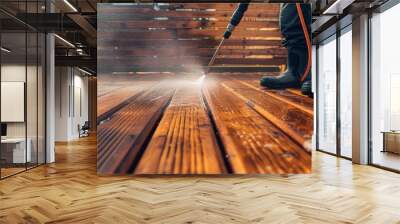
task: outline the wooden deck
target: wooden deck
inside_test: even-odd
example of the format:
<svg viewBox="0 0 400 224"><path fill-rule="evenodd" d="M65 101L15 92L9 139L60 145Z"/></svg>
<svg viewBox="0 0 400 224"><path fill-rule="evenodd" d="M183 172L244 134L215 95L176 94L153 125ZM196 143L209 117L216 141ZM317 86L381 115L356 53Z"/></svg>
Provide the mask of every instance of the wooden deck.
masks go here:
<svg viewBox="0 0 400 224"><path fill-rule="evenodd" d="M144 155L135 171L135 174L223 174L227 172L226 168L224 165L222 154L219 148L213 131L211 122L208 116L203 103L200 88L196 88L196 84L183 86L177 90L170 105L166 110L162 119L148 146L145 150Z"/></svg>
<svg viewBox="0 0 400 224"><path fill-rule="evenodd" d="M114 82L112 88L107 87L108 82L99 82L99 100L102 113L99 113L98 140L98 173L103 174L225 174L231 173L240 174L272 174L311 173L311 155L308 149L313 129L313 100L289 90L272 91L259 88L257 81L261 75L253 74L216 74L208 74L203 82L198 75L174 75L146 74L146 82L143 82L143 77L133 75L125 76L126 80L121 82L118 88ZM133 89L129 95L129 89Z"/></svg>
<svg viewBox="0 0 400 224"><path fill-rule="evenodd" d="M99 126L98 133L98 167L100 173L118 173L123 174L132 171L132 167L138 158L147 137L151 132L154 126L161 116L164 109L168 104L175 89L166 86L163 82L153 88L143 92L140 96L128 101L125 106L114 113L107 118L108 120Z"/></svg>

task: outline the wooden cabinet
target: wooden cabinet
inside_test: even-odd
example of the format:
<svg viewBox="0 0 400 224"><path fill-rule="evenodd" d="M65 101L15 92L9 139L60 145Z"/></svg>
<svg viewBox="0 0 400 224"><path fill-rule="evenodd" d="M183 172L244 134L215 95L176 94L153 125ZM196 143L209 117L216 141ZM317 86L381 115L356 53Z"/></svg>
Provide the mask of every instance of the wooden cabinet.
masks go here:
<svg viewBox="0 0 400 224"><path fill-rule="evenodd" d="M390 152L398 154L400 154L400 131L393 131L389 132L382 132L383 134L383 152Z"/></svg>

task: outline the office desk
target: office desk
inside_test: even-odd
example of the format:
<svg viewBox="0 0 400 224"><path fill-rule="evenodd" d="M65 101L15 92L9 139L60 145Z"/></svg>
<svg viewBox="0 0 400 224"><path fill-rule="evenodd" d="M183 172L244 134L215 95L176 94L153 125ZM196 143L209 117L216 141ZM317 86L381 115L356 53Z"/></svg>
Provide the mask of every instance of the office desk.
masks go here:
<svg viewBox="0 0 400 224"><path fill-rule="evenodd" d="M29 162L31 162L31 156L32 158L31 149L32 141L28 138L25 143L25 139L26 138L8 138L4 139L1 139L1 156L3 160L7 163L19 164ZM25 145L27 145L26 150L25 152ZM28 144L26 144L27 141Z"/></svg>

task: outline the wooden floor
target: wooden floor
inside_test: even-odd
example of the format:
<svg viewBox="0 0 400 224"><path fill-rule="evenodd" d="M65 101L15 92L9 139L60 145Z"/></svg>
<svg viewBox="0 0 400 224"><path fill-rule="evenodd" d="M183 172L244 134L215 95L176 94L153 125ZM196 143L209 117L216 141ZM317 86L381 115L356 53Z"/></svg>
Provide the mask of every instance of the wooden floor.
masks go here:
<svg viewBox="0 0 400 224"><path fill-rule="evenodd" d="M383 152L376 150L374 150L373 155L373 163L381 166L396 170L400 170L400 155L398 154L387 152Z"/></svg>
<svg viewBox="0 0 400 224"><path fill-rule="evenodd" d="M318 152L313 152L313 173L309 175L300 175L278 176L274 175L260 176L248 176L244 175L225 177L131 177L127 176L113 177L102 177L96 175L96 140L92 137L80 141L57 145L56 152L57 163L40 167L0 181L0 223L155 223L315 223L400 223L400 175L368 166L351 165L351 162Z"/></svg>
<svg viewBox="0 0 400 224"><path fill-rule="evenodd" d="M307 149L313 130L313 100L296 92L286 90L274 91L261 88L258 83L260 74L212 73L203 80L199 74L163 76L159 74L148 74L144 76L125 76L125 80L118 85L111 74L100 81L99 107L98 146L98 169L100 174L223 174L229 173L242 174L302 174L311 172L311 155Z"/></svg>

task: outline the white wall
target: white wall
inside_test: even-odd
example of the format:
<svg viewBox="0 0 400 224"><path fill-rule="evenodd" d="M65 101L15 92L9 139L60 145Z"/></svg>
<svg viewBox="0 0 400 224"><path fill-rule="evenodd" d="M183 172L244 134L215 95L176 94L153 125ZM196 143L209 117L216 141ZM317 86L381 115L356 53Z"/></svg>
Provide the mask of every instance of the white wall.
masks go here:
<svg viewBox="0 0 400 224"><path fill-rule="evenodd" d="M56 67L56 80L55 87L56 85L55 100L55 141L69 141L79 138L78 125L83 125L88 119L88 78L76 68L66 67Z"/></svg>
<svg viewBox="0 0 400 224"><path fill-rule="evenodd" d="M56 67L55 70L55 141L67 141L68 139L69 126L68 121L69 112L68 111L69 106L68 102L69 100L68 91L70 80L69 73L69 69L66 67Z"/></svg>
<svg viewBox="0 0 400 224"><path fill-rule="evenodd" d="M44 135L45 134L44 127L45 123L44 118L44 92L43 85L44 87L42 69L41 67L27 65L27 67L23 64L3 64L1 67L1 82L24 82L26 85L26 107L20 108L23 110L22 113L26 112L27 120L22 122L6 122L7 126L7 138L25 138L25 135L30 140L33 162L36 162L36 158L40 158L38 162L43 163L44 161L44 152L45 148ZM2 111L6 110L10 110L10 108L1 108ZM40 155L37 157L37 152Z"/></svg>
<svg viewBox="0 0 400 224"><path fill-rule="evenodd" d="M2 65L1 68L1 81L14 81L25 82L25 76L26 72L25 69L26 69L25 65L19 65L15 64L17 65ZM25 137L25 123L21 122L16 122L18 123L7 123L7 137ZM4 110L7 108L2 108L0 109Z"/></svg>
<svg viewBox="0 0 400 224"><path fill-rule="evenodd" d="M82 76L82 73L78 73L78 76L76 73L76 69L75 71L73 87L74 86L73 98L74 100L73 104L74 106L71 111L72 111L72 117L71 124L73 128L72 129L72 135L76 137L79 135L77 127L79 123L82 126L88 119L88 79L86 76Z"/></svg>

